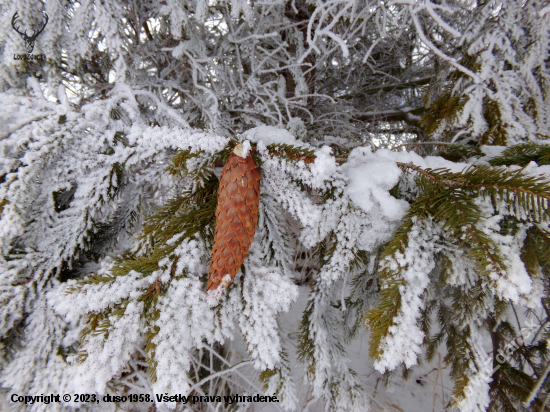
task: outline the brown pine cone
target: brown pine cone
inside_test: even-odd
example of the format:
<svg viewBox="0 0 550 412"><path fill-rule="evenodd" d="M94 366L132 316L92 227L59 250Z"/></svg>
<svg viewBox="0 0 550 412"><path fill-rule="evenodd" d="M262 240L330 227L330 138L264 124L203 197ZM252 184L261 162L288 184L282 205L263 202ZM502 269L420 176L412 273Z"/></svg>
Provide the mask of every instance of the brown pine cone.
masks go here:
<svg viewBox="0 0 550 412"><path fill-rule="evenodd" d="M207 295L210 302L215 303L233 280L247 255L250 246L253 240L258 217L260 190L260 174L252 156L241 157L240 154L247 155L248 150L243 150L243 145L239 144L230 156L221 173L216 212L216 224L208 282Z"/></svg>

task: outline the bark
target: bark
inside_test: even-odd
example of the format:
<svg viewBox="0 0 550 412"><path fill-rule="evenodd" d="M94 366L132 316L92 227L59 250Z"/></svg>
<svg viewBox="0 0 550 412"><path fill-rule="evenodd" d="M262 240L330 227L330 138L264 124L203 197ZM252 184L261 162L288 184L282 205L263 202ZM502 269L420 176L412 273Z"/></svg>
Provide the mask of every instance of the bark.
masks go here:
<svg viewBox="0 0 550 412"><path fill-rule="evenodd" d="M381 121L404 121L408 124L419 127L420 123L420 116L424 114L427 110L423 107L417 107L419 108L398 109L394 110L390 110L378 112L369 112L352 119L367 122L371 122L376 120Z"/></svg>

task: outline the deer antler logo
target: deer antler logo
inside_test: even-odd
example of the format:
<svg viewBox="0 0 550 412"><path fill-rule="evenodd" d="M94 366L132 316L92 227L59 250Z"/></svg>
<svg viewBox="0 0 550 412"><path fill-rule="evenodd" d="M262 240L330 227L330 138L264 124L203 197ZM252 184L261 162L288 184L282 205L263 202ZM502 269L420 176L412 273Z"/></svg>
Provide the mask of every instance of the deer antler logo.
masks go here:
<svg viewBox="0 0 550 412"><path fill-rule="evenodd" d="M26 50L28 54L32 53L36 39L41 32L43 31L47 24L49 19L47 14L43 12L44 16L44 22L42 28L36 31L35 30L31 36L26 35L26 29L25 32L18 31L20 26L16 26L15 24L18 17L18 10L13 16L12 21L12 26L15 31L22 36L26 44Z"/></svg>

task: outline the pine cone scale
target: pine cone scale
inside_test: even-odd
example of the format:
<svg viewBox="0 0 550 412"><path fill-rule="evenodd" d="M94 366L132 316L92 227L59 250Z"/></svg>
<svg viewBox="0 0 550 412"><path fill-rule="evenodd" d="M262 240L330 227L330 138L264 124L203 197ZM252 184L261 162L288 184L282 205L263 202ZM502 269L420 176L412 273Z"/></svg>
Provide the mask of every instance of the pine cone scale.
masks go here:
<svg viewBox="0 0 550 412"><path fill-rule="evenodd" d="M229 223L225 221L219 226L220 234L225 234L229 228Z"/></svg>
<svg viewBox="0 0 550 412"><path fill-rule="evenodd" d="M235 182L230 182L227 186L227 193L230 198L233 198L238 192L238 184Z"/></svg>
<svg viewBox="0 0 550 412"><path fill-rule="evenodd" d="M230 231L228 233L231 237L229 241L227 242L226 243L225 247L230 249L231 250L235 250L239 243L238 239L235 237L234 232Z"/></svg>
<svg viewBox="0 0 550 412"><path fill-rule="evenodd" d="M247 227L253 224L253 220L249 218L250 215L252 211L248 206L246 202L242 209L238 210L238 214L239 220L240 218L243 223L243 225Z"/></svg>
<svg viewBox="0 0 550 412"><path fill-rule="evenodd" d="M231 250L227 248L222 250L220 256L221 256L221 260L226 261L232 256Z"/></svg>
<svg viewBox="0 0 550 412"><path fill-rule="evenodd" d="M239 193L233 197L234 207L237 209L242 209L242 208L245 204L245 198Z"/></svg>
<svg viewBox="0 0 550 412"><path fill-rule="evenodd" d="M251 206L255 204L256 199L258 195L253 189L248 189L244 196L245 196L245 198L247 205L251 205Z"/></svg>
<svg viewBox="0 0 550 412"><path fill-rule="evenodd" d="M229 223L229 228L232 232L236 233L240 228L242 224L241 220L238 217L234 219Z"/></svg>
<svg viewBox="0 0 550 412"><path fill-rule="evenodd" d="M240 241L241 245L243 242L241 242L247 238L248 238L246 231L246 230L242 224L236 232L236 238Z"/></svg>
<svg viewBox="0 0 550 412"><path fill-rule="evenodd" d="M244 196L247 191L248 191L248 187L249 183L248 179L243 177L241 180L241 182L237 182L238 192L240 195Z"/></svg>
<svg viewBox="0 0 550 412"><path fill-rule="evenodd" d="M238 182L242 176L240 168L234 167L233 167L231 171L231 176L230 178L231 182Z"/></svg>
<svg viewBox="0 0 550 412"><path fill-rule="evenodd" d="M236 264L240 265L239 266L240 269L240 266L244 260L242 249L239 243L235 249L233 249L233 256L236 262L241 262Z"/></svg>
<svg viewBox="0 0 550 412"><path fill-rule="evenodd" d="M238 218L238 214L237 210L233 207L232 207L228 209L226 213L222 215L223 220L226 222L230 222L230 224L236 219L234 218Z"/></svg>

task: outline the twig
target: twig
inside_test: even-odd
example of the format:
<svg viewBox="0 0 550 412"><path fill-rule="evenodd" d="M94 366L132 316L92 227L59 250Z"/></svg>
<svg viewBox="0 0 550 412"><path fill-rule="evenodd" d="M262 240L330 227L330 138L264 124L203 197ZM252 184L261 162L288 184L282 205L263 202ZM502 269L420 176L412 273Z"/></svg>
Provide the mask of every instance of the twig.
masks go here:
<svg viewBox="0 0 550 412"><path fill-rule="evenodd" d="M525 407L529 407L540 390L547 377L550 372L550 363L549 363L546 368L543 374L537 382L537 383L533 388L526 400L523 404Z"/></svg>
<svg viewBox="0 0 550 412"><path fill-rule="evenodd" d="M550 394L549 392L545 399L544 403L541 407L540 412L544 412L545 409L548 402L550 398Z"/></svg>
<svg viewBox="0 0 550 412"><path fill-rule="evenodd" d="M541 335L545 328L550 322L550 318L547 318L542 324L536 334L531 343L532 344L536 343L540 339L540 335Z"/></svg>
<svg viewBox="0 0 550 412"><path fill-rule="evenodd" d="M407 143L397 146L393 147L392 150L395 149L405 146L418 145L448 145L451 143L445 142L415 142L417 143L411 142L413 143Z"/></svg>

